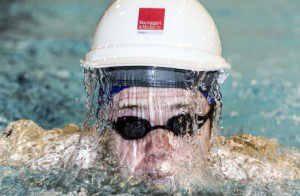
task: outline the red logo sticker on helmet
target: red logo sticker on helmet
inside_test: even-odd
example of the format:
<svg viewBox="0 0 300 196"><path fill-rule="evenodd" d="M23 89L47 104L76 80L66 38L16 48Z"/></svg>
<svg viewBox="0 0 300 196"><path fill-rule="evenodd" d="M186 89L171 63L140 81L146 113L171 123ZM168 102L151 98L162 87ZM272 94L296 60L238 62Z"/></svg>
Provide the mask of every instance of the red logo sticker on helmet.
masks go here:
<svg viewBox="0 0 300 196"><path fill-rule="evenodd" d="M162 31L164 28L165 10L164 8L141 8L139 9L138 24L138 30L147 31L151 31L153 30L158 31Z"/></svg>

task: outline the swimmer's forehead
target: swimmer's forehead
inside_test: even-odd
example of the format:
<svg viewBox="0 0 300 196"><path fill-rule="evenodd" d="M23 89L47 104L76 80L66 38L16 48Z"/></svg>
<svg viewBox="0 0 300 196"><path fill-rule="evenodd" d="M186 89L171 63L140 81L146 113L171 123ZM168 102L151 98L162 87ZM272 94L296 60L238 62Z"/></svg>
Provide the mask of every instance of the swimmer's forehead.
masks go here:
<svg viewBox="0 0 300 196"><path fill-rule="evenodd" d="M175 106L182 107L189 106L192 101L200 102L199 101L206 103L205 97L199 92L194 92L190 90L183 89L177 88L166 88L144 87L132 87L123 90L119 93L114 95L113 99L114 105L120 108L133 106L138 107L149 107L149 104L153 103L154 104L163 104L169 106Z"/></svg>

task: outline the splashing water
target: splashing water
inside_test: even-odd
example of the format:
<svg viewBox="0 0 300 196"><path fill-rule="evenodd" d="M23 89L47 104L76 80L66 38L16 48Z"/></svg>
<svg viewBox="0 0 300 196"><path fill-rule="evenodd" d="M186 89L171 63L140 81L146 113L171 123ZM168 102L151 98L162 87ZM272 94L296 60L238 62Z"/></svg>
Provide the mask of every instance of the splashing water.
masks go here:
<svg viewBox="0 0 300 196"><path fill-rule="evenodd" d="M78 157L80 157L86 141L82 139L89 130L88 126L93 126L95 131L97 132L99 143L92 142L97 145L92 148L99 153L92 161L93 168L100 168L105 172L113 173L121 178L118 169L119 168L115 160L112 147L106 140L107 135L106 129L108 129L108 125L105 120L109 114L109 104L105 104L111 100L109 96L110 82L105 79L106 73L102 70L95 70L87 69L83 72L85 73L85 78L84 82L87 95L87 106L86 104L87 113L86 118L82 126L83 131L79 138L78 142L69 160L64 168L63 172L55 183L51 188L57 188L62 186L63 183L66 186L77 182L71 179L77 179L77 176L82 172L82 165L78 164ZM203 172L203 168L202 159L195 157L190 166L187 169L183 164L179 164L172 166L176 173L174 177L182 182L183 187L173 186L162 188L159 191L169 192L171 187L171 191L193 191L203 191L220 190L220 188L217 189L216 186L210 187L208 181L214 181L210 175ZM216 103L215 117L212 126L213 128L212 141L217 137L217 131L219 119L221 112L221 95L216 84L216 90L212 90L208 93L214 94L216 98ZM192 144L192 148L196 148L194 153L204 154L202 147L195 143L196 144ZM99 83L103 92L101 97L96 100L94 95L98 93L97 89L97 85ZM136 141L133 146L134 159L137 159ZM123 179L125 181L134 177L130 175ZM101 108L94 107L99 103ZM191 89L196 92L198 88ZM148 189L149 191L153 191L156 189ZM77 167L78 168L74 168L74 162ZM188 138L186 142L191 142ZM135 181L143 182L137 179L136 179ZM199 190L194 188L199 186ZM141 188L145 189L144 184ZM190 177L194 175L193 179Z"/></svg>
<svg viewBox="0 0 300 196"><path fill-rule="evenodd" d="M109 125L106 120L110 112L107 104L110 100L109 93L110 84L105 79L105 73L100 70L84 69L85 77L84 81L87 97L86 109L87 111L86 118L82 126L82 131L78 139L76 146L62 170L49 174L43 174L32 171L26 171L28 176L35 175L34 182L31 182L35 188L43 192L45 187L50 191L55 191L59 193L85 193L89 194L106 193L112 194L117 193L147 194L166 193L178 193L182 194L195 193L199 193L228 194L234 192L237 194L252 194L264 192L266 193L275 191L280 193L288 187L290 193L297 192L297 185L291 182L281 185L269 185L265 190L260 183L253 181L245 182L240 184L220 178L210 172L203 172L203 166L200 159L195 158L188 168L179 164L174 167L177 171L176 179L182 182L181 186L154 187L130 175L125 177L120 174L118 165L116 161L113 147L109 141L109 135L107 131ZM211 92L217 98L216 109L214 114L212 142L215 143L218 135L218 125L222 110L221 95L217 84ZM90 159L87 167L79 160L83 153L87 153L83 149L89 148L98 153L94 156L89 156ZM96 99L99 87L103 87L103 96ZM88 140L85 139L88 134L93 134L93 140ZM19 179L14 181L21 184L22 187L24 182ZM205 162L206 167L210 168L210 162ZM41 181L43 185L35 184L36 181ZM133 152L135 154L134 158L136 159L136 145ZM103 103L98 108L97 103ZM93 169L89 168L92 164ZM86 144L92 144L92 147ZM198 146L194 144L195 149Z"/></svg>

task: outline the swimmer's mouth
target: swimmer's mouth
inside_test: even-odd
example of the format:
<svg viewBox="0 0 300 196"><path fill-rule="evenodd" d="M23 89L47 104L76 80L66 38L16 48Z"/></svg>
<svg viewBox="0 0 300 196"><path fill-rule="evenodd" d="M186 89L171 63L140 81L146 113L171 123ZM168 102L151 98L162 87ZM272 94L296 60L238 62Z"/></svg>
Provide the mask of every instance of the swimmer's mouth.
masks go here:
<svg viewBox="0 0 300 196"><path fill-rule="evenodd" d="M161 154L151 154L145 157L146 161L150 164L158 164L162 162L167 160L167 154L163 153L159 153Z"/></svg>

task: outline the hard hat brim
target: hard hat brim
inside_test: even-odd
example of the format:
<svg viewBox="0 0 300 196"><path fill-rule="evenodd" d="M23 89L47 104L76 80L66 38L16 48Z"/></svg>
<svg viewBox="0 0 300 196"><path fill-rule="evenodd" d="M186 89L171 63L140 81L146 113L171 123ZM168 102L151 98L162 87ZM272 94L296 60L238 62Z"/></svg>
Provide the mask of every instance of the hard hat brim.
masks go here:
<svg viewBox="0 0 300 196"><path fill-rule="evenodd" d="M215 55L196 49L190 49L179 47L166 47L158 46L144 47L132 46L122 45L124 46L102 47L94 47L86 56L81 62L81 66L88 68L105 68L110 67L133 66L153 66L170 68L181 69L196 71L216 71L223 70L227 72L230 71L231 67L222 57Z"/></svg>

